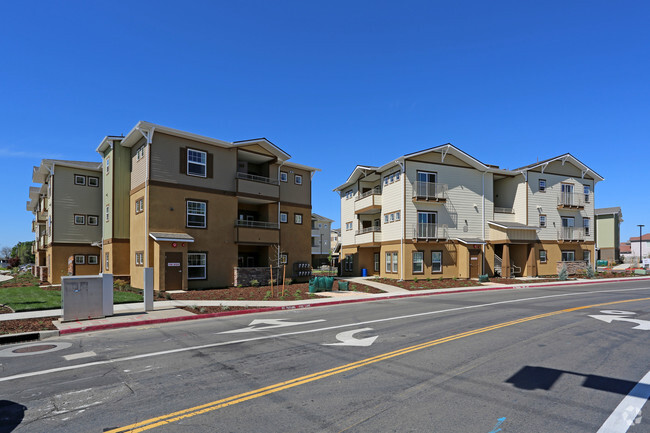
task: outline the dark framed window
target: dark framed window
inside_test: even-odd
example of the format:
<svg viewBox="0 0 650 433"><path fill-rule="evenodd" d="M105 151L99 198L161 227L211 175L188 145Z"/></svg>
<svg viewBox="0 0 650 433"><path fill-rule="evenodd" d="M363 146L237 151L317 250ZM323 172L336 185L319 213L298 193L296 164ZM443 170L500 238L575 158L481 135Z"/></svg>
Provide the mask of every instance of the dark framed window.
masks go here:
<svg viewBox="0 0 650 433"><path fill-rule="evenodd" d="M302 185L302 175L295 174L294 176L294 180L295 184L300 185Z"/></svg>
<svg viewBox="0 0 650 433"><path fill-rule="evenodd" d="M287 182L288 180L288 176L287 172L280 171L280 181L283 182Z"/></svg>
<svg viewBox="0 0 650 433"><path fill-rule="evenodd" d="M207 277L207 268L206 264L207 260L207 253L188 252L187 256L188 276L188 280L205 280Z"/></svg>
<svg viewBox="0 0 650 433"><path fill-rule="evenodd" d="M84 255L74 255L74 263L77 265L83 265L85 264L86 256Z"/></svg>
<svg viewBox="0 0 650 433"><path fill-rule="evenodd" d="M539 188L539 192L546 192L546 180L544 179L539 179L538 184Z"/></svg>
<svg viewBox="0 0 650 433"><path fill-rule="evenodd" d="M562 251L562 261L575 261L575 251L571 250L566 250Z"/></svg>
<svg viewBox="0 0 650 433"><path fill-rule="evenodd" d="M207 176L207 152L191 149L187 149L187 174L192 176L205 177Z"/></svg>
<svg viewBox="0 0 650 433"><path fill-rule="evenodd" d="M86 224L85 219L86 218L85 215L75 214L74 217L74 224L77 225L84 225Z"/></svg>
<svg viewBox="0 0 650 433"><path fill-rule="evenodd" d="M87 178L88 186L93 187L99 187L99 177L89 176Z"/></svg>
<svg viewBox="0 0 650 433"><path fill-rule="evenodd" d="M135 265L138 266L144 266L144 259L143 261L144 256L144 252L142 251L136 251L135 254Z"/></svg>
<svg viewBox="0 0 650 433"><path fill-rule="evenodd" d="M283 223L287 223L288 221L288 213L284 212L281 212L280 215L280 222Z"/></svg>
<svg viewBox="0 0 650 433"><path fill-rule="evenodd" d="M200 201L187 200L186 205L186 226L190 228L206 228L207 217L207 203Z"/></svg>
<svg viewBox="0 0 650 433"><path fill-rule="evenodd" d="M294 214L294 223L297 224L302 224L303 222L303 215L301 214L298 213Z"/></svg>
<svg viewBox="0 0 650 433"><path fill-rule="evenodd" d="M93 226L97 226L98 224L99 217L96 215L87 215L87 224Z"/></svg>
<svg viewBox="0 0 650 433"><path fill-rule="evenodd" d="M539 227L546 227L546 215L539 215Z"/></svg>
<svg viewBox="0 0 650 433"><path fill-rule="evenodd" d="M97 255L88 255L87 259L87 263L90 265L97 265L99 262L99 256Z"/></svg>
<svg viewBox="0 0 650 433"><path fill-rule="evenodd" d="M442 271L442 251L432 251L432 273L441 273Z"/></svg>
<svg viewBox="0 0 650 433"><path fill-rule="evenodd" d="M547 254L546 250L539 250L539 257L540 263L546 263L547 261Z"/></svg>
<svg viewBox="0 0 650 433"><path fill-rule="evenodd" d="M80 186L86 185L86 176L77 174L75 174L74 177L74 184L77 185L82 185Z"/></svg>

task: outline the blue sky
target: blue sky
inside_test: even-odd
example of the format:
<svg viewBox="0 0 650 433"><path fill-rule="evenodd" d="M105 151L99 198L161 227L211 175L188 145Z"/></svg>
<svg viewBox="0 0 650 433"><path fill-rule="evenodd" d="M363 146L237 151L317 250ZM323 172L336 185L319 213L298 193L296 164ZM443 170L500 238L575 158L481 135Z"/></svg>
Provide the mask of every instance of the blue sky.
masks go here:
<svg viewBox="0 0 650 433"><path fill-rule="evenodd" d="M106 134L126 134L140 119L229 141L266 137L293 156L292 161L320 168L313 185L313 211L339 221L339 201L332 189L343 183L356 164L381 165L398 156L449 142L483 162L513 168L569 152L605 178L596 188L596 207L621 206L623 211L622 239L638 235L638 223L650 228L647 196L650 131L650 3L641 1L550 1L546 2L496 1L327 1L190 1L152 1L42 1L4 2L0 7L0 50L0 189L0 247L34 239L30 229L31 216L25 209L32 168L43 158L100 160L94 149Z"/></svg>

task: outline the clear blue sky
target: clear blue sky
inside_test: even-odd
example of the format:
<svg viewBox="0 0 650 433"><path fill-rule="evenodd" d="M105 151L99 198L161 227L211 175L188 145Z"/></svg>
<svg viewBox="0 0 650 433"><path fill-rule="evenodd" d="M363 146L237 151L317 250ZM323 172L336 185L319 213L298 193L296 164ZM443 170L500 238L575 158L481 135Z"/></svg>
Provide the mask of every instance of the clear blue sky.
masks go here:
<svg viewBox="0 0 650 433"><path fill-rule="evenodd" d="M427 1L173 1L5 1L0 7L0 127L0 247L34 239L30 229L31 216L25 209L32 168L43 158L100 160L94 150L105 135L127 133L140 119L229 141L266 137L292 155L293 161L322 169L313 180L313 211L339 221L339 201L332 189L344 182L356 164L381 165L400 155L450 142L483 162L513 168L569 152L607 179L596 186L596 207L621 206L623 211L622 239L638 235L638 223L650 230L648 192L650 144L650 2L608 1L471 1L459 2Z"/></svg>

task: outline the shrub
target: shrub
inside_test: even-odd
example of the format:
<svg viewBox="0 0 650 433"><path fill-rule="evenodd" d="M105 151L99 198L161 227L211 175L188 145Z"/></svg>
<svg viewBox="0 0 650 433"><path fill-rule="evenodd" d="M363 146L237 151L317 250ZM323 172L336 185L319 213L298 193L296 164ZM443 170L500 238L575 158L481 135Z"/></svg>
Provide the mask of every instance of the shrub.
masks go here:
<svg viewBox="0 0 650 433"><path fill-rule="evenodd" d="M167 300L172 300L172 295L169 293L165 293L164 295Z"/></svg>
<svg viewBox="0 0 650 433"><path fill-rule="evenodd" d="M291 285L293 282L294 281L290 278L287 278L284 280L286 285Z"/></svg>
<svg viewBox="0 0 650 433"><path fill-rule="evenodd" d="M568 279L568 271L566 265L563 265L558 275L558 279L564 281Z"/></svg>
<svg viewBox="0 0 650 433"><path fill-rule="evenodd" d="M258 280L253 279L253 280L250 281L250 285L253 287L258 287L260 284Z"/></svg>
<svg viewBox="0 0 650 433"><path fill-rule="evenodd" d="M427 282L431 282L431 278L429 277L427 277L426 280Z"/></svg>
<svg viewBox="0 0 650 433"><path fill-rule="evenodd" d="M222 305L221 308L222 311L228 311L230 310L230 306L226 305Z"/></svg>
<svg viewBox="0 0 650 433"><path fill-rule="evenodd" d="M266 293L263 299L264 300L268 300L272 297L272 293L269 289L269 291L266 291Z"/></svg>
<svg viewBox="0 0 650 433"><path fill-rule="evenodd" d="M595 274L594 271L593 267L589 266L588 266L586 271L586 275L589 279L593 278Z"/></svg>
<svg viewBox="0 0 650 433"><path fill-rule="evenodd" d="M414 277L414 278L413 282L416 283L418 282L418 277Z"/></svg>
<svg viewBox="0 0 650 433"><path fill-rule="evenodd" d="M351 291L355 291L357 287L356 285L351 285L350 289Z"/></svg>

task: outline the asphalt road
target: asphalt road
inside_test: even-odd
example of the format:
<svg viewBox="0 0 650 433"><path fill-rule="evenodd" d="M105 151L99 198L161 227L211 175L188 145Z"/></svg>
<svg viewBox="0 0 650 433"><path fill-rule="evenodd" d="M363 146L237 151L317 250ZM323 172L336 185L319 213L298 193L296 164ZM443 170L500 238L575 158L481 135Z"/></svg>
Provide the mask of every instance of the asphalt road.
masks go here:
<svg viewBox="0 0 650 433"><path fill-rule="evenodd" d="M650 423L641 408L650 393L650 281L633 282L438 295L298 310L254 314L58 337L30 344L0 346L0 432L92 432L117 431L190 432L321 432L600 432L650 432Z"/></svg>

